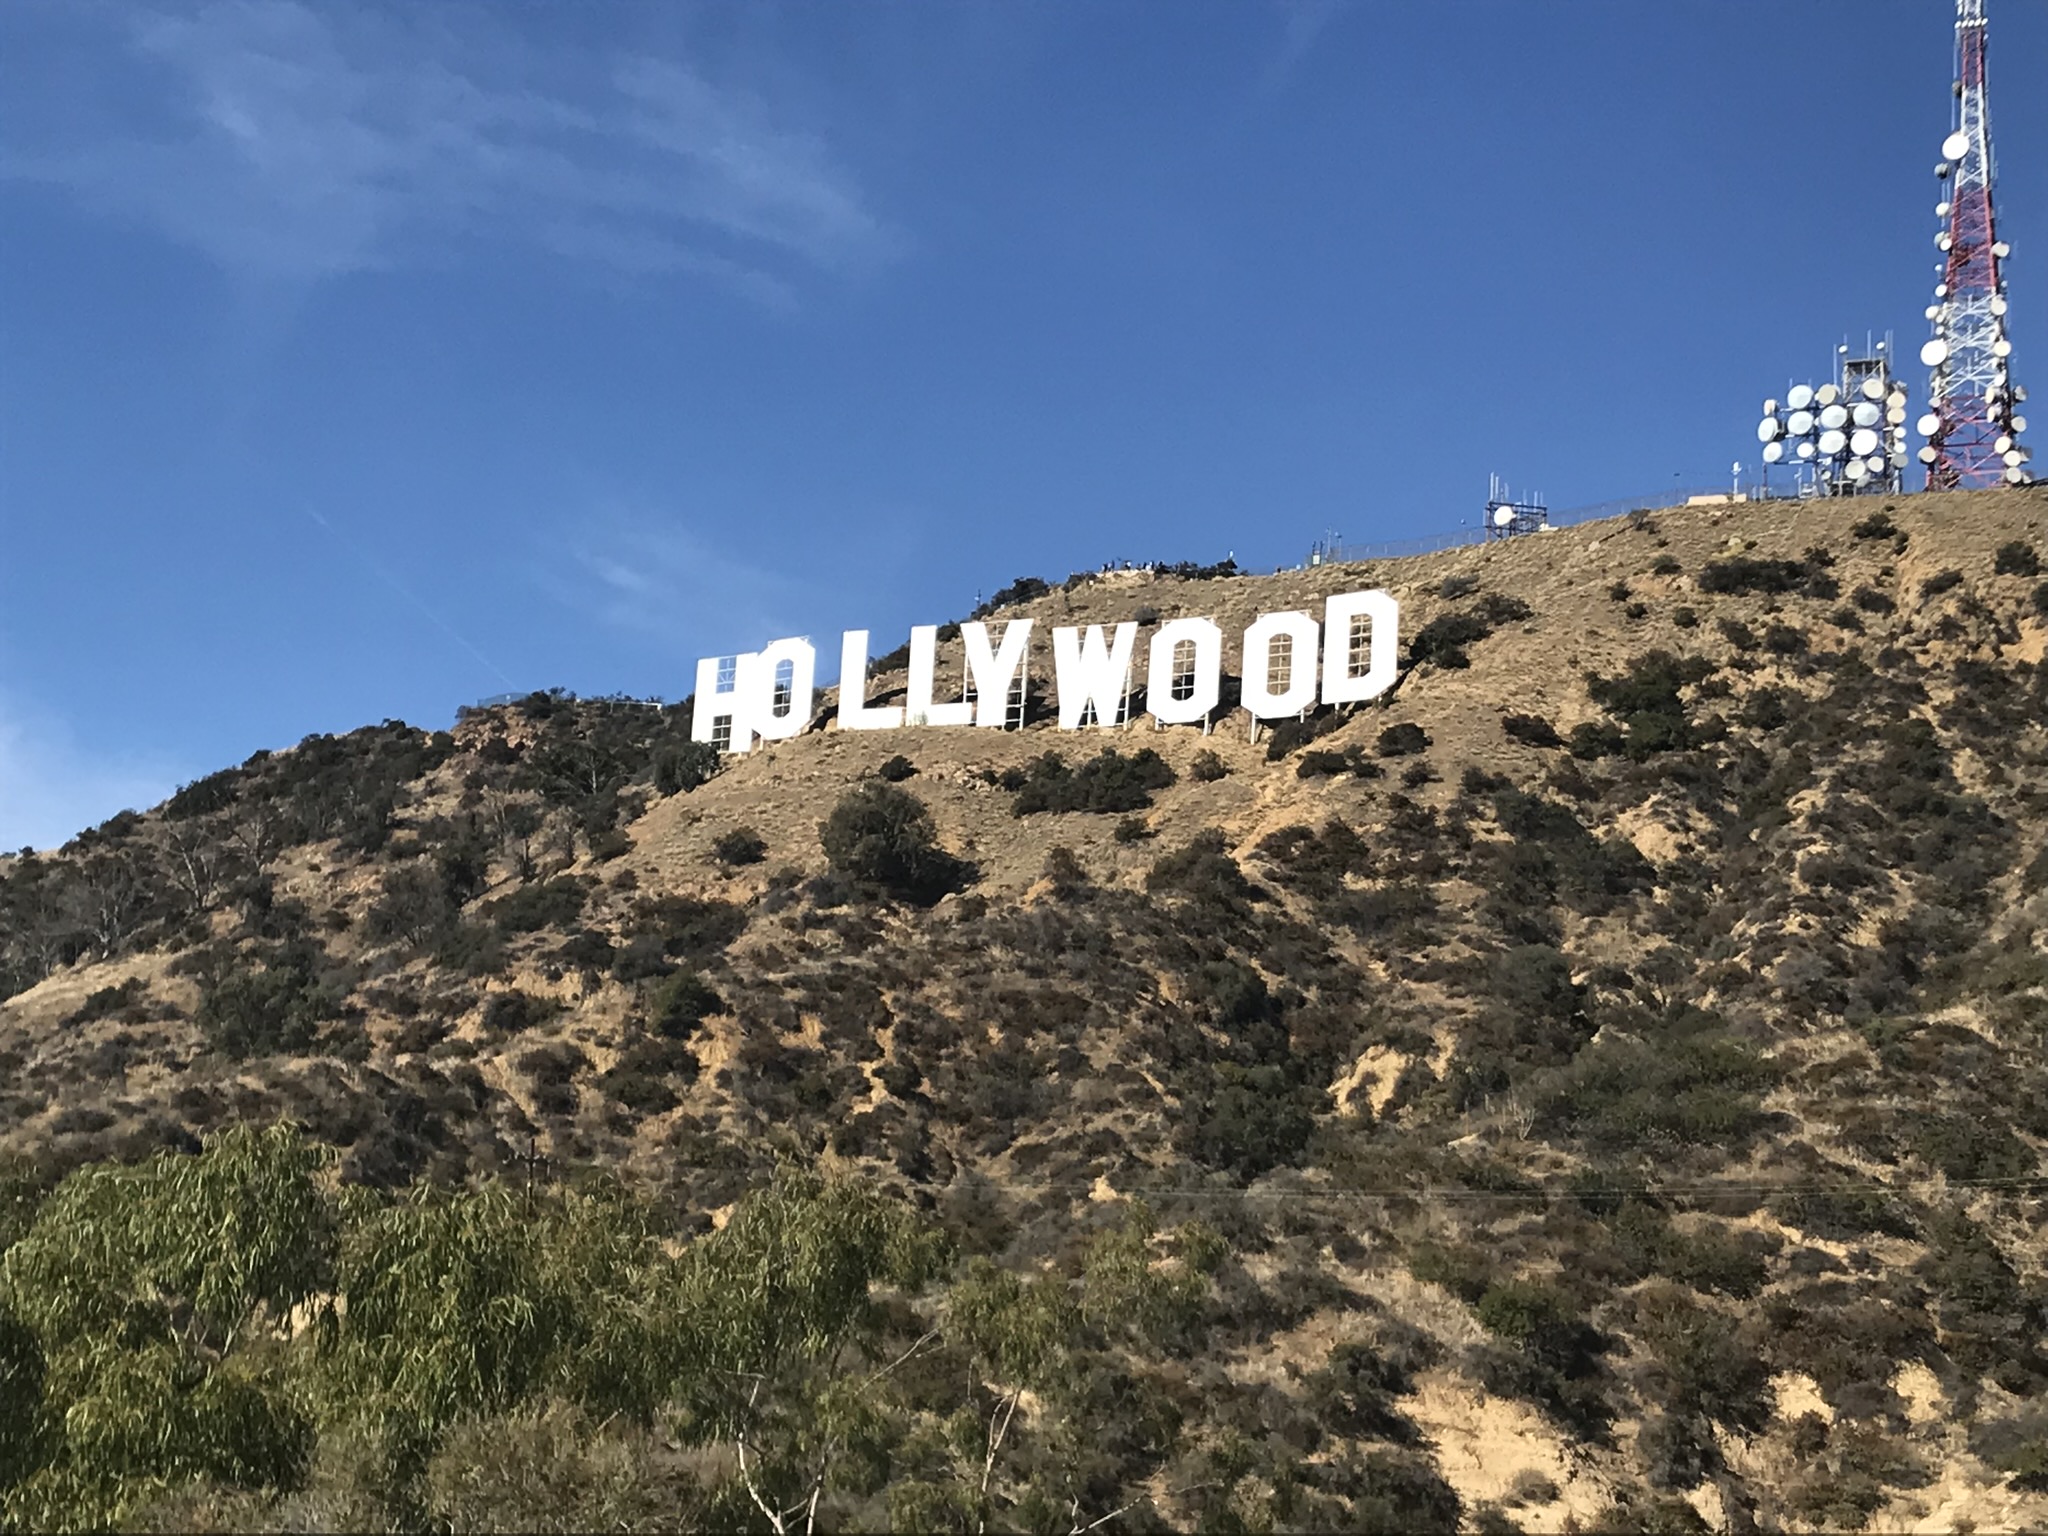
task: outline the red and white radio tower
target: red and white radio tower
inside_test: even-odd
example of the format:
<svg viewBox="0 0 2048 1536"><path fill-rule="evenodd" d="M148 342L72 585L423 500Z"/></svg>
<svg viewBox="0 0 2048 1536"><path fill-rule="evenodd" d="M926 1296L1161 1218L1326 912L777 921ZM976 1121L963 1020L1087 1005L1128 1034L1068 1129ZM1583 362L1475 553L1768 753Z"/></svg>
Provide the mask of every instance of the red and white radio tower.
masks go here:
<svg viewBox="0 0 2048 1536"><path fill-rule="evenodd" d="M2016 442L2026 423L2013 409L2026 393L2010 384L2006 286L2003 267L2010 248L1997 238L1993 203L1994 166L1987 97L1985 0L1957 0L1955 116L1936 174L1944 181L1944 198L1935 211L1945 224L1935 241L1946 257L1928 314L1935 333L1922 349L1922 360L1930 369L1930 408L1919 424L1928 442L1918 455L1927 466L1930 490L2026 483L2029 452Z"/></svg>

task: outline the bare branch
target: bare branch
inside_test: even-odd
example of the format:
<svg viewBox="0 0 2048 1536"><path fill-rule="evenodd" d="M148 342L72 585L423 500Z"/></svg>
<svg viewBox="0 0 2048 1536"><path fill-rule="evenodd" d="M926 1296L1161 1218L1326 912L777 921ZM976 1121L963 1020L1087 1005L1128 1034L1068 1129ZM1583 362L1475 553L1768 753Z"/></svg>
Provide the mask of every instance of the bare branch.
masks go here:
<svg viewBox="0 0 2048 1536"><path fill-rule="evenodd" d="M919 1353L925 1345L940 1335L939 1328L933 1328L925 1333L889 1364L878 1369L867 1378L863 1386L871 1386Z"/></svg>
<svg viewBox="0 0 2048 1536"><path fill-rule="evenodd" d="M746 1442L746 1431L738 1428L735 1432L735 1445L741 1479L751 1499L766 1517L777 1536L784 1536L786 1529L782 1515L770 1506L761 1495L747 1463ZM748 1408L750 1415L755 1406L763 1383L757 1378L748 1399Z"/></svg>

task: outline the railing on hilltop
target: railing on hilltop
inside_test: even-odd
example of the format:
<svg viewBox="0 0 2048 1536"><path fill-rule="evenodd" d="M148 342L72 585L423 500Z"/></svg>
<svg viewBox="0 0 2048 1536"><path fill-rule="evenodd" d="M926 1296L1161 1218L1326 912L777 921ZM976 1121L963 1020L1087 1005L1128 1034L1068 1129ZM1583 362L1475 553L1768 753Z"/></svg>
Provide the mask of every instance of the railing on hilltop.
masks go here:
<svg viewBox="0 0 2048 1536"><path fill-rule="evenodd" d="M1484 542L1488 533L1483 524L1474 524L1424 539L1348 544L1317 544L1303 568L1323 564L1352 563L1424 555ZM1727 485L1716 486L1667 488L1649 496L1622 498L1547 512L1548 525L1559 528L1594 522L1640 510L1661 511L1684 510L1688 497L1729 497ZM1797 500L1795 496L1759 485L1741 487L1739 494L1748 502Z"/></svg>

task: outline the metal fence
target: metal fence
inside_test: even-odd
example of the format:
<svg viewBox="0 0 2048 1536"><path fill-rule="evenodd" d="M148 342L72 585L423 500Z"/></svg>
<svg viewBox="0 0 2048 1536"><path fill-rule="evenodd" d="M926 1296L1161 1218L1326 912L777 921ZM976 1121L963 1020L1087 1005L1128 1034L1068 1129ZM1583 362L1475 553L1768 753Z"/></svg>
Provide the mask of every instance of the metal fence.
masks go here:
<svg viewBox="0 0 2048 1536"><path fill-rule="evenodd" d="M1475 523L1453 531L1422 539L1352 544L1316 544L1302 569L1321 564L1350 563L1423 555L1483 542L1488 534L1483 523ZM1616 499L1546 512L1548 524L1555 528L1594 522L1640 510L1666 511L1683 509L1688 498L1710 496L1725 498L1730 494L1726 482L1717 486L1665 488L1649 495ZM1797 498L1759 485L1740 488L1740 494L1750 502L1792 500Z"/></svg>

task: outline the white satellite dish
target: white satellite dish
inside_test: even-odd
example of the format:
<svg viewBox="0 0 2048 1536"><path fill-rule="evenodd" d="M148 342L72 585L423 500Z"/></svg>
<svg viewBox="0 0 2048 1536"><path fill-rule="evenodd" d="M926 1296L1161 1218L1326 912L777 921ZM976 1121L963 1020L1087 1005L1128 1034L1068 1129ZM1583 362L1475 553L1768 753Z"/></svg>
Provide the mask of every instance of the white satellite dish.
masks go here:
<svg viewBox="0 0 2048 1536"><path fill-rule="evenodd" d="M1882 442L1878 433L1868 428L1859 428L1849 438L1851 452L1859 456L1867 457L1877 452Z"/></svg>
<svg viewBox="0 0 2048 1536"><path fill-rule="evenodd" d="M2008 483L2016 485L2023 484L2027 478L2024 470L2018 467L2011 467L2006 470L2004 478Z"/></svg>
<svg viewBox="0 0 2048 1536"><path fill-rule="evenodd" d="M2002 358L2009 356L2012 350L2012 346L2009 340L2001 337L1992 344L1992 351L1994 356Z"/></svg>
<svg viewBox="0 0 2048 1536"><path fill-rule="evenodd" d="M2010 255L2011 248L2008 242L1998 241L1993 244L1992 253L1995 257L2002 260Z"/></svg>
<svg viewBox="0 0 2048 1536"><path fill-rule="evenodd" d="M1818 442L1819 450L1823 455L1831 457L1839 455L1847 444L1847 437L1840 430L1829 430L1822 433Z"/></svg>
<svg viewBox="0 0 2048 1536"><path fill-rule="evenodd" d="M1962 159L1970 147L1970 138L1966 132L1959 130L1952 133L1943 141L1941 152L1944 159L1952 162Z"/></svg>
<svg viewBox="0 0 2048 1536"><path fill-rule="evenodd" d="M1799 458L1803 460L1811 460L1815 455L1815 447L1811 441L1800 441L1797 445L1796 451Z"/></svg>
<svg viewBox="0 0 2048 1536"><path fill-rule="evenodd" d="M1889 460L1892 467L1902 469L1908 464L1907 454L1901 449L1890 453Z"/></svg>
<svg viewBox="0 0 2048 1536"><path fill-rule="evenodd" d="M1873 473L1882 474L1887 466L1887 458L1880 454L1871 456L1865 461Z"/></svg>
<svg viewBox="0 0 2048 1536"><path fill-rule="evenodd" d="M1939 451L1930 444L1919 449L1917 456L1922 463L1931 465L1939 458Z"/></svg>
<svg viewBox="0 0 2048 1536"><path fill-rule="evenodd" d="M1786 406L1793 411L1802 411L1814 401L1814 392L1809 386L1799 385L1791 388L1786 399Z"/></svg>
<svg viewBox="0 0 2048 1536"><path fill-rule="evenodd" d="M1844 473L1847 478L1854 482L1860 482L1868 477L1869 471L1862 459L1853 459L1845 466Z"/></svg>
<svg viewBox="0 0 2048 1536"><path fill-rule="evenodd" d="M2008 301L2001 295L1996 295L1990 300L1989 307L1991 313L1996 316L2001 316L2007 313L2008 307Z"/></svg>
<svg viewBox="0 0 2048 1536"><path fill-rule="evenodd" d="M1894 427L1903 427L1906 420L1906 408L1901 404L1889 408L1885 413L1885 420L1888 425Z"/></svg>
<svg viewBox="0 0 2048 1536"><path fill-rule="evenodd" d="M1884 413L1880 406L1869 401L1857 403L1849 413L1856 427L1875 427L1881 420Z"/></svg>
<svg viewBox="0 0 2048 1536"><path fill-rule="evenodd" d="M1831 403L1825 405L1819 416L1820 425L1825 429L1833 430L1844 427L1850 421L1850 411L1842 405Z"/></svg>
<svg viewBox="0 0 2048 1536"><path fill-rule="evenodd" d="M1784 443L1774 440L1764 445L1762 452L1762 457L1766 463L1776 463L1783 459L1784 451Z"/></svg>
<svg viewBox="0 0 2048 1536"><path fill-rule="evenodd" d="M1763 414L1768 415L1775 415L1778 409L1778 402L1774 399L1766 399L1763 403Z"/></svg>
<svg viewBox="0 0 2048 1536"><path fill-rule="evenodd" d="M1814 416L1806 410L1794 410L1788 419L1787 428L1789 435L1802 438L1814 430Z"/></svg>
<svg viewBox="0 0 2048 1536"><path fill-rule="evenodd" d="M1935 286L1934 295L1937 299L1945 299L1948 295L1948 285L1944 282L1940 282Z"/></svg>
<svg viewBox="0 0 2048 1536"><path fill-rule="evenodd" d="M2015 386L2013 390L2013 398L2017 401L2025 401L2027 398L2027 393L2024 387Z"/></svg>
<svg viewBox="0 0 2048 1536"><path fill-rule="evenodd" d="M1952 237L1945 231L1935 237L1935 243L1940 250L1947 252L1952 248Z"/></svg>
<svg viewBox="0 0 2048 1536"><path fill-rule="evenodd" d="M1862 385L1862 393L1867 400L1874 401L1881 400L1886 392L1883 381L1874 375L1864 378Z"/></svg>
<svg viewBox="0 0 2048 1536"><path fill-rule="evenodd" d="M2024 433L2027 428L2027 421L2024 416L2016 415L2010 419L2010 430L2015 434Z"/></svg>
<svg viewBox="0 0 2048 1536"><path fill-rule="evenodd" d="M1941 425L1940 415L1930 411L1920 416L1916 424L1919 434L1924 437L1932 437Z"/></svg>
<svg viewBox="0 0 2048 1536"><path fill-rule="evenodd" d="M2011 451L2014 446L2013 439L2007 435L2001 435L1994 441L1994 451L2002 456Z"/></svg>
<svg viewBox="0 0 2048 1536"><path fill-rule="evenodd" d="M1757 435L1760 442L1769 443L1778 437L1781 429L1780 424L1774 417L1769 417L1760 422L1757 428Z"/></svg>
<svg viewBox="0 0 2048 1536"><path fill-rule="evenodd" d="M1924 316L1927 320L1932 321L1936 319L1940 313L1939 306L1929 305L1923 312Z"/></svg>
<svg viewBox="0 0 2048 1536"><path fill-rule="evenodd" d="M1920 351L1920 359L1923 365L1930 367L1937 367L1947 359L1949 350L1946 341L1936 337L1925 343Z"/></svg>
<svg viewBox="0 0 2048 1536"><path fill-rule="evenodd" d="M1951 203L1944 201L1937 204L1935 208L1936 217L1946 218L1949 214L1951 210Z"/></svg>
<svg viewBox="0 0 2048 1536"><path fill-rule="evenodd" d="M1815 402L1824 407L1832 404L1841 398L1840 392L1834 384L1828 383L1821 386L1815 390L1814 397Z"/></svg>
<svg viewBox="0 0 2048 1536"><path fill-rule="evenodd" d="M1510 508L1503 507L1496 509L1493 518L1494 526L1504 528L1511 525L1514 519L1514 513Z"/></svg>

